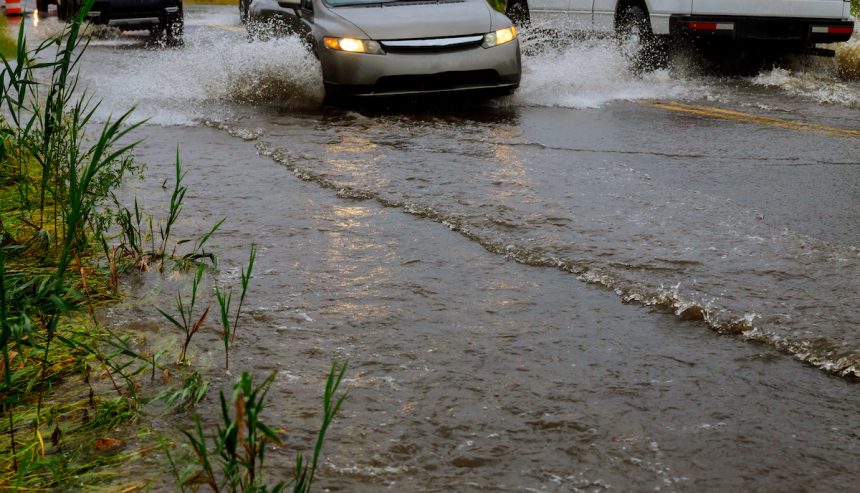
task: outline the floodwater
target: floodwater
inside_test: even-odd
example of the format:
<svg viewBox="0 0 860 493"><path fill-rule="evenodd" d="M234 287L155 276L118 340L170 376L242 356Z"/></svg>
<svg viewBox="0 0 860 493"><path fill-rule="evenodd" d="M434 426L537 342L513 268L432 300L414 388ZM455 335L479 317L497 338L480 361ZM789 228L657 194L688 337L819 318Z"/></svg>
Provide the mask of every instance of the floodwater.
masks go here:
<svg viewBox="0 0 860 493"><path fill-rule="evenodd" d="M684 68L633 76L610 40L595 40L551 50L529 44L522 88L512 98L473 104L338 108L321 106L317 67L295 39L249 42L236 28L235 9L189 10L187 44L181 49L147 48L145 38L130 36L94 41L83 63L82 83L104 98L101 118L138 104L137 116L149 118L137 158L149 164L146 182L128 185L148 204L166 204L175 146L179 145L191 186L179 235L199 235L222 216L229 218L209 247L223 257L214 282L234 285L252 242L261 248L249 297L252 306L231 356L233 374L245 369L260 377L278 372L267 418L288 430L288 446L269 455L274 474L288 475L293 451L309 445L318 422L323 378L333 358L349 359L347 404L331 430L318 487L334 491L769 491L850 490L858 476L860 397L853 377L860 375L860 249L860 106L860 84L839 78L823 61L772 68L751 76L721 76ZM176 340L151 305L168 302L185 279L147 277L126 286L133 302L111 310L112 323L142 329L153 342ZM233 378L219 368L224 354L213 325L195 341L192 358L220 389ZM214 404L214 392L199 409L207 421Z"/></svg>

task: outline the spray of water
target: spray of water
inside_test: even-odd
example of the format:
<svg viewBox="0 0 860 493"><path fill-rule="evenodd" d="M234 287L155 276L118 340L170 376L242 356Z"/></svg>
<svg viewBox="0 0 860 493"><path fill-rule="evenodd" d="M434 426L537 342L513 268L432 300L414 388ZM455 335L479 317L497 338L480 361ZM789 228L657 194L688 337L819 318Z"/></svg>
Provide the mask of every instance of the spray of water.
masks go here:
<svg viewBox="0 0 860 493"><path fill-rule="evenodd" d="M213 26L187 30L184 47L163 47L143 33L139 35L125 35L118 39L93 41L93 48L86 58L81 81L104 101L102 111L106 115L137 104L137 116L161 125L191 125L203 119L218 118L225 110L223 103L259 103L288 106L319 105L323 96L319 63L297 37L280 37L263 40L249 39L247 35ZM98 68L87 71L87 65L111 65L113 70Z"/></svg>
<svg viewBox="0 0 860 493"><path fill-rule="evenodd" d="M113 70L91 70L99 76L88 77L85 69L83 76L84 83L105 100L104 115L136 104L138 115L158 124L193 124L202 119L218 119L226 111L224 102L311 107L319 105L323 97L319 63L296 37L268 36L250 38L242 32L236 32L236 16L232 9L213 18L185 20L195 29L186 29L185 46L178 48L162 47L147 41L146 35L94 36L93 46L99 50L89 55L89 64L112 64ZM613 39L585 39L559 46L552 30L536 30L522 35L524 73L521 88L508 104L532 106L558 106L576 108L597 107L618 100L684 97L690 90L689 82L677 79L667 69L640 74L631 74L629 59Z"/></svg>
<svg viewBox="0 0 860 493"><path fill-rule="evenodd" d="M186 14L186 37L184 47L162 47L145 33L122 34L114 29L98 27L88 29L93 49L84 60L82 82L105 101L99 115L104 117L137 105L137 115L159 125L193 125L200 121L229 120L232 116L231 103L313 108L320 106L323 96L320 65L296 37L264 36L251 38L239 29L237 11L231 8L221 10L213 9ZM537 26L522 31L523 77L520 88L514 96L501 101L502 105L595 108L620 100L709 98L720 91L722 78L715 79L690 69L689 60L672 60L671 68L639 73L631 70L631 51L639 48L635 44L621 46L612 38L570 37L554 26ZM850 78L860 76L860 38L837 47L836 70L825 71L796 68L774 68L746 81L758 86L779 88L790 95L807 97L820 102L860 107L860 86ZM61 28L55 20L47 19L33 26L36 35L48 36ZM87 71L88 66L102 65Z"/></svg>
<svg viewBox="0 0 860 493"><path fill-rule="evenodd" d="M617 42L610 38L586 38L559 45L554 31L525 32L521 38L523 53L523 77L521 86L514 99L516 103L524 105L553 106L576 108L590 108L599 107L614 101L656 98L678 98L687 96L693 89L690 83L668 69L659 69L638 74L630 70L631 60L629 51L637 49L636 45L619 47Z"/></svg>
<svg viewBox="0 0 860 493"><path fill-rule="evenodd" d="M840 44L836 49L835 61L839 75L845 79L850 80L860 80L860 36L856 36L847 43Z"/></svg>
<svg viewBox="0 0 860 493"><path fill-rule="evenodd" d="M811 71L798 71L781 68L775 68L762 72L751 80L752 84L760 86L776 88L792 96L797 96L811 99L820 103L841 105L853 108L860 108L860 85L854 82L840 80L833 74Z"/></svg>

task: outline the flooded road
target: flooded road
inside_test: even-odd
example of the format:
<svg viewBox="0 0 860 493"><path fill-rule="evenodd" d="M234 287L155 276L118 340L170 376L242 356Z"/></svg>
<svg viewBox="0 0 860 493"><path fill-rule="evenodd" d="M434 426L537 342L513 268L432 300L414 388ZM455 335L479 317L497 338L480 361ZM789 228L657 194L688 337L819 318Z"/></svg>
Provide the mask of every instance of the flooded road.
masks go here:
<svg viewBox="0 0 860 493"><path fill-rule="evenodd" d="M181 49L146 49L144 37L95 40L83 62L82 82L104 99L102 118L138 103L138 117L151 119L136 157L149 165L146 182L129 186L149 203L164 203L177 143L190 175L183 232L200 234L221 217L229 218L211 245L223 257L216 282L234 281L252 243L261 248L250 298L253 310L230 360L259 376L277 371L269 419L288 428L288 447L269 456L276 470L288 475L293 449L307 446L317 425L322 379L333 358L349 358L349 400L331 432L319 486L332 491L618 491L848 490L858 476L860 397L852 377L860 374L859 292L860 288L860 83L841 80L823 65L771 69L750 77L705 76L691 69L632 76L610 41L594 41L553 52L537 49L524 58L523 87L510 99L450 107L322 107L318 68L295 40L246 41L233 8L188 9L187 45ZM129 298L144 300L112 310L112 322L145 330L153 340L175 337L150 305L171 298L183 280L165 279L127 286ZM194 343L193 361L222 389L233 379L221 370L220 341L212 328Z"/></svg>
<svg viewBox="0 0 860 493"><path fill-rule="evenodd" d="M715 334L694 321L620 302L615 294L580 282L562 271L517 264L450 230L446 225L420 219L374 201L337 199L336 193L296 178L292 173L212 129L190 128L183 132L192 193L187 204L205 212L183 226L198 232L224 215L230 217L213 248L223 253L220 281L234 279L252 241L260 247L257 276L251 293L253 321L244 326L233 355L233 368L249 368L260 377L278 371L269 415L289 429L289 446L306 447L318 422L321 381L332 358L350 360L348 405L332 430L320 485L332 491L584 491L620 490L719 491L738 489L839 490L854 479L859 441L855 424L860 401L855 384L802 365L766 346ZM140 152L151 164L149 179L155 184L169 178L172 152L160 143L174 135L176 129L152 127ZM153 339L179 340L150 307L159 300L151 295L138 309L118 308L115 323L132 320ZM206 375L221 388L232 380L221 371L220 342L212 329L195 342L194 362L211 368ZM274 450L270 459L286 477L293 449ZM183 281L171 280L162 286L165 304ZM132 299L153 289L148 285L127 291ZM214 395L197 409L214 413Z"/></svg>

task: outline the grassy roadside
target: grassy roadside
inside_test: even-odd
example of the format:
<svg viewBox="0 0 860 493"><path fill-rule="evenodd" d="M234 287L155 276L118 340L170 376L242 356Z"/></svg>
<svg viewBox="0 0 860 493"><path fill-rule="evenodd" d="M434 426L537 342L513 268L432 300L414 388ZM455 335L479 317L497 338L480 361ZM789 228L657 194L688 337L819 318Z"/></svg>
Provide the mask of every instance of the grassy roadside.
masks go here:
<svg viewBox="0 0 860 493"><path fill-rule="evenodd" d="M66 488L104 475L107 466L125 456L116 449L123 442L113 437L117 426L136 420L138 403L132 377L136 370L124 356L136 356L127 341L101 329L95 321L96 306L116 297L115 275L96 261L110 215L101 208L125 175L136 170L127 153L131 148L118 143L136 125L129 125L127 113L104 126L96 139L87 139L85 130L94 112L89 100L73 96L80 21L69 25L63 35L32 50L28 49L21 22L17 45L2 69L0 92L5 110L0 122L0 303L0 403L4 415L0 436L0 486L4 490ZM49 83L39 82L39 73L50 73Z"/></svg>
<svg viewBox="0 0 860 493"><path fill-rule="evenodd" d="M153 218L135 201L132 209L117 198L124 178L142 172L130 155L136 143L124 144L140 123L131 122L131 110L98 126L93 118L98 104L90 94L78 90L77 63L87 47L79 32L93 0L88 2L62 32L30 49L21 24L14 52L0 66L0 96L5 110L0 115L0 411L0 491L136 491L154 487L180 491L197 491L203 483L216 492L311 491L326 431L345 398L337 391L347 366L334 363L328 377L323 400L323 420L310 462L298 454L293 476L270 485L263 472L264 451L282 440L260 417L274 374L257 386L244 371L227 398L221 392L223 427L203 424L194 411L210 386L191 366L193 355L187 352L193 336L204 328L214 293L198 288L204 276L212 277L218 259L205 249L208 240L221 226L223 219L197 240L178 239L175 230L187 191L177 151L174 185L164 192L170 196L166 217ZM98 323L99 306L120 299L118 277L125 272L151 269L181 278L194 277L190 289L179 289L174 308L152 307L185 336L181 352L149 352L143 334L120 335ZM248 265L242 268L241 287L234 302L232 286L220 285L215 288L223 338L225 371L230 369L229 351L236 337L257 251L252 246ZM155 436L142 421L144 410L194 417L196 430L182 432L194 454L175 455L177 440ZM164 480L172 473L174 484Z"/></svg>

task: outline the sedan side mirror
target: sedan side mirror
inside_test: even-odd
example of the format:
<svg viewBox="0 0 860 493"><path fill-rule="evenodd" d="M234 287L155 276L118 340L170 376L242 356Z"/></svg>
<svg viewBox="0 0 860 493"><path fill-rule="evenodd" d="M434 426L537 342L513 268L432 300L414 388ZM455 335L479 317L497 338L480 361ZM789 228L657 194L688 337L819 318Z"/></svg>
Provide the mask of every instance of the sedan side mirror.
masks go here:
<svg viewBox="0 0 860 493"><path fill-rule="evenodd" d="M301 4L300 0L278 0L278 5L283 8L286 8L298 10L299 9Z"/></svg>

